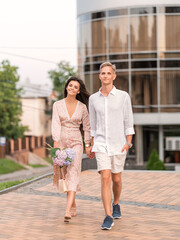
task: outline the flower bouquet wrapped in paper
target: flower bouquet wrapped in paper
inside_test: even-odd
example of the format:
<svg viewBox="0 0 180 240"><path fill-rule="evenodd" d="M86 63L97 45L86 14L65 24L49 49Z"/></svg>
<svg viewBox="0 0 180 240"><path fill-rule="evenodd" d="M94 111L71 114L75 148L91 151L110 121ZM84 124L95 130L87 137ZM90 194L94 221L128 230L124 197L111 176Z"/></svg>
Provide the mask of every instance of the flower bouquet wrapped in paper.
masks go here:
<svg viewBox="0 0 180 240"><path fill-rule="evenodd" d="M67 189L67 184L65 178L65 177L62 170L61 169L62 167L71 165L75 158L76 152L71 148L62 149L62 150L59 148L54 148L48 144L47 143L48 147L49 148L47 148L50 152L52 159L55 165L59 166L61 172L62 178L63 179L59 179L58 186L58 191L61 192L67 192L68 188Z"/></svg>

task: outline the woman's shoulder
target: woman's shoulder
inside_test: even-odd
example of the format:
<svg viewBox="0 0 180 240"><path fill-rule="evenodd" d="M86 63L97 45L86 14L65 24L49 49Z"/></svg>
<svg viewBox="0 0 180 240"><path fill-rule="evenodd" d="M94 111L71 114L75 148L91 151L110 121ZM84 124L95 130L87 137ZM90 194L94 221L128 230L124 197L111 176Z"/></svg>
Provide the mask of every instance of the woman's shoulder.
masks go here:
<svg viewBox="0 0 180 240"><path fill-rule="evenodd" d="M86 104L81 102L81 101L78 100L79 104L79 106L83 109L87 109L87 108Z"/></svg>
<svg viewBox="0 0 180 240"><path fill-rule="evenodd" d="M55 101L53 105L61 105L63 103L64 99L59 100Z"/></svg>
<svg viewBox="0 0 180 240"><path fill-rule="evenodd" d="M79 104L79 106L81 106L83 108L88 108L85 106L87 105L78 100Z"/></svg>

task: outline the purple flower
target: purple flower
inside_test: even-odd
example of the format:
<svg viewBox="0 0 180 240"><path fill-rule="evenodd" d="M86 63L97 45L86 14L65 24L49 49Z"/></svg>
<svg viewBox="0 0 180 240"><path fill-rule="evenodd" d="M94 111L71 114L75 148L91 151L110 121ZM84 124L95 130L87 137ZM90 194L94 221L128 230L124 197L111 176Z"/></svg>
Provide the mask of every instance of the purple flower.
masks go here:
<svg viewBox="0 0 180 240"><path fill-rule="evenodd" d="M56 161L56 165L61 166L59 167L63 167L65 162L65 160L59 159L61 160L57 159Z"/></svg>
<svg viewBox="0 0 180 240"><path fill-rule="evenodd" d="M64 164L66 166L72 165L71 164L71 162L67 160L66 160Z"/></svg>
<svg viewBox="0 0 180 240"><path fill-rule="evenodd" d="M76 151L75 153L74 149L70 148L66 148L68 149L65 149L68 159L69 157L72 161L73 160L75 159Z"/></svg>
<svg viewBox="0 0 180 240"><path fill-rule="evenodd" d="M56 157L59 159L57 160L61 160L64 161L67 157L66 151L62 150L57 150L56 153Z"/></svg>

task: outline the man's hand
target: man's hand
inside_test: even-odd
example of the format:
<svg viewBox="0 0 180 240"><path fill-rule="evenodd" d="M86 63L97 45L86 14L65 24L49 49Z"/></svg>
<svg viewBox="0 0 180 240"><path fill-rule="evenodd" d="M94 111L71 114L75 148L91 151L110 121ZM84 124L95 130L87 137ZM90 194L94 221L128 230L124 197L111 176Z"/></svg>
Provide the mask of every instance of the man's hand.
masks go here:
<svg viewBox="0 0 180 240"><path fill-rule="evenodd" d="M128 144L125 144L123 147L121 152L125 152L123 151L126 150L126 154L128 152L129 148Z"/></svg>
<svg viewBox="0 0 180 240"><path fill-rule="evenodd" d="M91 159L95 158L95 154L96 153L92 152L92 146L88 147L85 147L85 149L87 156Z"/></svg>

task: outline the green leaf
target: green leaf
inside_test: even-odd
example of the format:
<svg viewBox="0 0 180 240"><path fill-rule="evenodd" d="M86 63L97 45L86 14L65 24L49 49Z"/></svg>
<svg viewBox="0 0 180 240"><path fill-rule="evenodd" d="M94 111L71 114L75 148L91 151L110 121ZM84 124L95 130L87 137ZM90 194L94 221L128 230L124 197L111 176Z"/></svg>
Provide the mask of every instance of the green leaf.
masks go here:
<svg viewBox="0 0 180 240"><path fill-rule="evenodd" d="M51 156L52 158L56 156L56 151L61 149L59 148L52 148L50 151Z"/></svg>

